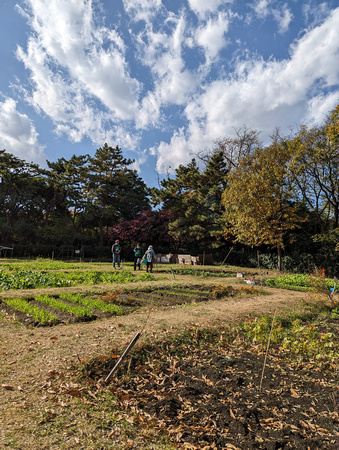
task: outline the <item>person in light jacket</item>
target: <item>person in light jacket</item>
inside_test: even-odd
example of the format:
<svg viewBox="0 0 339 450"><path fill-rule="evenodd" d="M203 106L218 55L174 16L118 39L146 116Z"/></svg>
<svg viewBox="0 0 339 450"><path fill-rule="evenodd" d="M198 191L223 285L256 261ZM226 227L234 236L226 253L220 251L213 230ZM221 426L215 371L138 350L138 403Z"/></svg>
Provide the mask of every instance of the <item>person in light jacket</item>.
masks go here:
<svg viewBox="0 0 339 450"><path fill-rule="evenodd" d="M145 257L147 261L146 266L146 272L149 272L149 270L152 274L153 268L153 264L155 257L155 253L152 245L150 245L145 253L144 258L145 260Z"/></svg>

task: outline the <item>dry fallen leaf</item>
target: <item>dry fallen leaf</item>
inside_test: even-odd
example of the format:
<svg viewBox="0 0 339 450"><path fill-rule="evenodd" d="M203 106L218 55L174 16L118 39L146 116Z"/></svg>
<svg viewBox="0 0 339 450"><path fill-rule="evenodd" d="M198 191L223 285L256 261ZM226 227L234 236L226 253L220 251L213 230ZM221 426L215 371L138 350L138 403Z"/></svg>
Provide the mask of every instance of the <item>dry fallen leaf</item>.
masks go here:
<svg viewBox="0 0 339 450"><path fill-rule="evenodd" d="M300 398L300 395L292 388L290 388L291 393L292 397L296 398Z"/></svg>
<svg viewBox="0 0 339 450"><path fill-rule="evenodd" d="M79 397L81 396L81 392L77 389L73 388L74 389L70 389L66 391L66 394L68 394L75 397Z"/></svg>
<svg viewBox="0 0 339 450"><path fill-rule="evenodd" d="M231 408L230 409L230 414L231 418L235 420L236 418L236 417L233 412Z"/></svg>
<svg viewBox="0 0 339 450"><path fill-rule="evenodd" d="M64 426L65 428L69 428L77 424L77 421L76 420Z"/></svg>

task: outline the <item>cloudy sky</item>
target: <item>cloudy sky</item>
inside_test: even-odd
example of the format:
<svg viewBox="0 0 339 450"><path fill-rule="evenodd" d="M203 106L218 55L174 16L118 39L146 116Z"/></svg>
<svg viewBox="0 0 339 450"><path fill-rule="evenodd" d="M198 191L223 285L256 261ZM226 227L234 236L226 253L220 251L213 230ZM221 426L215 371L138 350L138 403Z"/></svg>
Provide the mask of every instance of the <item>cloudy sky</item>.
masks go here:
<svg viewBox="0 0 339 450"><path fill-rule="evenodd" d="M46 167L46 162L81 154L92 154L106 142L113 146L119 145L126 157L135 159L135 167L148 185L157 185L157 180L181 164L187 164L197 152L212 148L216 139L232 135L243 126L260 131L262 140L268 139L276 127L287 133L302 123L309 125L320 124L339 102L339 0L325 1L303 0L2 0L0 4L1 69L0 74L0 147L21 158Z"/></svg>

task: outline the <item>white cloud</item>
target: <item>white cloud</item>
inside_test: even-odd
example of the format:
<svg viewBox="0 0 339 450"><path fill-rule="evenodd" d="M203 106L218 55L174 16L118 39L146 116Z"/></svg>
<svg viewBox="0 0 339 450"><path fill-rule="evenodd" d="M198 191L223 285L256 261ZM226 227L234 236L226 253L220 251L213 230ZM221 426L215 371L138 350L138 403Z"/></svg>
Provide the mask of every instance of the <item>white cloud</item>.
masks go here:
<svg viewBox="0 0 339 450"><path fill-rule="evenodd" d="M141 21L150 22L154 16L162 7L162 0L123 0L124 7L125 11L129 14L132 20L137 21Z"/></svg>
<svg viewBox="0 0 339 450"><path fill-rule="evenodd" d="M258 17L265 18L269 15L270 11L271 0L258 0L256 4L253 6L254 10Z"/></svg>
<svg viewBox="0 0 339 450"><path fill-rule="evenodd" d="M335 86L339 81L339 67L338 63L339 41L339 8L336 8L324 23L305 34L292 48L292 53L290 61L288 61L284 74L285 77L290 79L291 84L297 84L299 88L298 91L303 91L310 88L314 82L318 80L325 86ZM295 81L292 79L296 77Z"/></svg>
<svg viewBox="0 0 339 450"><path fill-rule="evenodd" d="M273 15L278 24L278 29L279 33L283 34L284 33L288 30L290 24L293 19L293 15L287 6L288 5L284 5L281 9L274 9L272 12Z"/></svg>
<svg viewBox="0 0 339 450"><path fill-rule="evenodd" d="M98 8L106 6L105 2L91 0L25 0L28 6L27 15L32 31L26 48L18 47L17 55L30 75L30 84L17 89L40 114L48 116L54 123L56 134L65 135L73 142L81 142L86 136L99 146L104 142L130 149L139 149L144 131L147 136L160 130L170 133L176 126L177 130L166 143L163 137L156 138L161 143L148 151L157 157L157 170L162 173L188 162L197 151L212 146L216 138L231 134L243 125L260 130L268 137L277 125L284 130L304 119L311 121L320 116L327 106L334 106L338 77L339 7L326 17L320 25L302 32L306 33L290 47L290 58L283 60L265 60L259 56L252 58L242 43L247 40L241 33L240 20L231 26L235 18L246 17L247 8L239 8L237 14L230 10L231 0L188 0L189 9L182 6L176 13L173 6L168 11L161 0L122 0L125 11L110 19L109 28L98 22ZM262 20L276 21L279 33L286 33L294 17L287 3L275 0L260 0L252 3L252 21L242 20L244 28L253 26L254 16ZM219 59L227 53L220 50L233 43L228 59ZM140 153L136 168L143 164L145 155ZM170 115L177 116L173 126ZM230 30L236 34L229 39Z"/></svg>
<svg viewBox="0 0 339 450"><path fill-rule="evenodd" d="M303 14L305 18L306 22L313 26L315 26L321 24L326 18L330 13L330 6L328 2L323 2L315 4L314 5L310 2L306 2L303 6Z"/></svg>
<svg viewBox="0 0 339 450"><path fill-rule="evenodd" d="M161 117L161 108L171 105L184 105L195 91L202 78L196 73L185 68L185 62L183 56L183 47L186 41L186 24L184 14L177 17L170 17L169 21L171 26L170 32L160 31L154 31L152 27L147 27L138 37L140 61L149 68L153 81L153 89L147 92L142 101L137 120L137 126L143 128L149 125L156 126Z"/></svg>
<svg viewBox="0 0 339 450"><path fill-rule="evenodd" d="M229 4L233 3L233 0L188 0L189 5L192 11L194 11L198 16L202 17L208 14L208 13L215 12L223 5Z"/></svg>
<svg viewBox="0 0 339 450"><path fill-rule="evenodd" d="M171 139L170 143L163 142L156 148L151 149L152 153L157 157L156 169L158 173L171 173L181 164L186 164L192 159L190 143L186 139L184 129L181 129L177 132L175 132Z"/></svg>
<svg viewBox="0 0 339 450"><path fill-rule="evenodd" d="M196 30L195 35L196 40L199 45L204 48L207 61L213 60L218 54L221 49L225 46L227 42L225 36L228 30L229 24L229 20L228 16L224 13L219 13L217 17L209 19L206 24L202 25Z"/></svg>
<svg viewBox="0 0 339 450"><path fill-rule="evenodd" d="M272 15L278 25L278 32L282 34L287 31L291 22L293 18L293 15L286 3L283 5L281 5L274 0L258 0L253 6L254 11L257 16L262 19L267 19L268 16Z"/></svg>
<svg viewBox="0 0 339 450"><path fill-rule="evenodd" d="M290 59L281 61L247 60L238 62L233 76L223 80L217 80L205 85L203 93L188 104L185 111L189 125L187 130L175 133L169 145L161 143L158 149L153 151L158 155L158 169L163 171L166 166L174 168L179 164L190 159L189 155L204 148L203 144L212 146L214 139L235 133L233 128L240 128L244 125L263 132L263 137L268 139L275 127L279 127L284 132L289 132L290 127L305 120L315 120L321 117L328 108L333 108L339 100L339 93L337 87L339 83L339 67L338 63L339 41L339 9L337 7L322 25L311 30L292 46ZM322 89L331 87L335 90L325 96Z"/></svg>
<svg viewBox="0 0 339 450"><path fill-rule="evenodd" d="M48 2L41 0L27 0L30 6L30 23L34 33L30 36L27 52L19 47L18 56L30 71L33 88L32 100L35 105L56 121L60 120L58 114L54 115L50 107L50 101L45 94L45 90L51 84L58 84L57 90L69 95L73 95L74 86L77 93L82 91L100 102L110 113L115 120L133 119L138 106L138 94L140 87L140 83L129 75L128 65L125 58L123 41L116 32L105 28L96 28L94 23L92 3L84 0L52 0ZM60 76L51 75L60 72Z"/></svg>
<svg viewBox="0 0 339 450"><path fill-rule="evenodd" d="M324 121L328 116L330 112L334 110L339 103L339 92L333 92L326 95L320 94L312 98L308 103L308 109L307 114L305 119L305 123L310 126L315 126L324 122Z"/></svg>
<svg viewBox="0 0 339 450"><path fill-rule="evenodd" d="M29 162L33 161L41 166L46 166L46 158L44 152L44 147L39 144L38 139L38 134L32 122L27 115L20 113L16 108L17 104L12 98L7 98L2 102L0 102L0 149L4 149L9 153L13 154L19 158Z"/></svg>

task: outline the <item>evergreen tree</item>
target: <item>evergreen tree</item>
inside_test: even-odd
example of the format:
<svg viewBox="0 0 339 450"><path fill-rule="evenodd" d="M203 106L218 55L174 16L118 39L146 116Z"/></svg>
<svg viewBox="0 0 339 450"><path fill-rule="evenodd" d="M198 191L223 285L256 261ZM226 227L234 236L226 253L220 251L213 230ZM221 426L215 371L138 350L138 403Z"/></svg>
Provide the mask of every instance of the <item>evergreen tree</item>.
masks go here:
<svg viewBox="0 0 339 450"><path fill-rule="evenodd" d="M149 201L147 195L147 188L143 180L138 176L136 171L128 168L134 161L123 157L121 149L117 146L114 149L106 144L101 148L97 149L94 157L89 157L87 180L85 188L86 200L84 219L87 226L97 230L100 238L100 245L104 245L105 241L108 237L108 229L115 224L125 220L130 220L134 218L144 210L149 208Z"/></svg>

